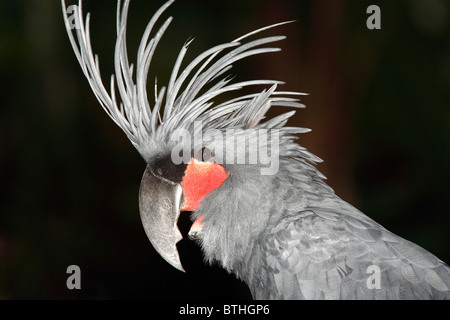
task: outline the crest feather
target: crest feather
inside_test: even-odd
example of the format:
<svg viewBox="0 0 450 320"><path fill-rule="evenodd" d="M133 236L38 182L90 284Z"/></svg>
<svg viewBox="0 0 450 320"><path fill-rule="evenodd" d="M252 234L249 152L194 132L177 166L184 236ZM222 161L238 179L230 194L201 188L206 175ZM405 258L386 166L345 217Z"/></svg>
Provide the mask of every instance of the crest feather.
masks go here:
<svg viewBox="0 0 450 320"><path fill-rule="evenodd" d="M174 65L168 85L159 89L155 80L155 97L152 104L148 101L147 88L147 79L152 59L158 44L172 21L172 17L167 18L154 34L153 30L161 16L175 0L169 0L155 13L146 26L137 53L136 68L128 59L126 38L128 11L131 0L118 0L116 21L117 35L114 57L115 73L111 75L109 91L104 87L101 76L98 57L93 52L89 32L90 13L83 19L82 0L78 4L70 17L64 0L61 0L66 29L73 49L83 71L94 93L104 110L125 133L131 142L145 159L152 152L154 141L168 136L174 131L181 128L190 129L195 121L202 121L204 129L222 129L228 126L246 129L254 128L277 129L282 128L288 119L295 112L289 112L268 121L262 122L270 106L304 107L297 97L303 93L276 91L277 86L283 82L272 80L252 80L233 83L231 77L223 75L230 70L235 62L254 55L280 51L278 47L271 47L267 45L283 40L285 36L272 36L250 41L245 41L250 37L272 28L291 22L283 22L261 28L246 34L228 43L218 45L202 53L182 69L183 60L189 47L193 40L187 41L180 51ZM245 88L260 85L271 86L261 92L236 97L216 105L215 100L218 96ZM69 23L69 19L75 19L75 28ZM296 128L298 132L306 132L301 128ZM121 99L116 98L116 89Z"/></svg>

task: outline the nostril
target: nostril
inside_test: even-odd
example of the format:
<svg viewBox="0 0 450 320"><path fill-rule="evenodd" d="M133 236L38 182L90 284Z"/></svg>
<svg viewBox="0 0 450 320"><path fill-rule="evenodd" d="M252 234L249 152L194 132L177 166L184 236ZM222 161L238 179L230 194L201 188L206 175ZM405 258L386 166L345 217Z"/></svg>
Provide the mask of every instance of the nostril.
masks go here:
<svg viewBox="0 0 450 320"><path fill-rule="evenodd" d="M188 236L189 240L194 240L199 239L199 234L200 232L196 230L191 230L188 232Z"/></svg>
<svg viewBox="0 0 450 320"><path fill-rule="evenodd" d="M191 227L189 232L188 233L188 238L191 240L193 240L201 238L201 233L203 226L203 222L204 216L202 215L200 215L194 222Z"/></svg>

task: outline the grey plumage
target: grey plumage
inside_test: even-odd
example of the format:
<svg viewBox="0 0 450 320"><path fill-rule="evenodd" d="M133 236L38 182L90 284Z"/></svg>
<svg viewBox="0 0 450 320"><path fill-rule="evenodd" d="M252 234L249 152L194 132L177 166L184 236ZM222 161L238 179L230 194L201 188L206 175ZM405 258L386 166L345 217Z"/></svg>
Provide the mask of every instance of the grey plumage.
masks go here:
<svg viewBox="0 0 450 320"><path fill-rule="evenodd" d="M89 14L84 21L81 0L72 16L80 27L74 29L70 26L66 3L62 0L63 11L70 40L83 71L95 95L106 112L124 132L149 165L157 157L169 155L175 143L170 138L175 131L183 129L192 134L200 129L206 145L228 129L236 129L233 137L242 141L246 148L238 150L226 148L230 141L220 141L224 150L233 150L233 157L244 157L261 149L279 156L279 168L275 175L260 175L263 163L241 164L222 163L229 175L223 184L205 197L197 211L192 214L192 220L204 215L204 224L199 242L205 254L205 261L219 264L247 283L255 298L274 299L438 299L450 297L450 269L440 260L422 248L393 234L335 195L314 165L321 160L296 143L296 134L310 131L304 128L287 127L286 123L294 112L290 111L272 119L265 119L265 114L272 106L303 107L298 98L302 93L277 91L282 82L273 80L256 80L234 83L227 74L234 62L253 55L279 51L266 45L282 40L284 36L275 36L252 40L248 38L283 23L259 29L230 42L216 46L206 51L181 70L182 62L191 40L183 46L174 65L168 85L159 89L155 81L155 97L153 103L149 102L146 88L148 71L156 48L173 18L168 18L152 38L152 31L161 15L174 1L169 1L157 11L145 29L138 51L135 68L129 61L126 45L126 31L129 0L118 1L117 14L117 39L115 51L115 75L111 76L109 93L102 83L98 57L93 54L89 32ZM262 84L266 89L256 93L238 96L222 103L216 103L218 95ZM260 129L279 133L279 143L275 146L271 140L262 146L255 142ZM380 288L371 288L368 283L371 265L380 270ZM190 140L187 147L197 149L203 146L192 145ZM202 122L200 127L195 126L196 121ZM116 97L116 89L121 97Z"/></svg>
<svg viewBox="0 0 450 320"><path fill-rule="evenodd" d="M450 269L446 264L424 249L392 233L335 195L332 189L327 186L310 166L300 161L296 162L286 159L281 162L279 173L275 176L263 176L256 174L256 168L229 168L234 175L224 183L223 187L213 192L195 215L205 215L204 235L201 241L206 257L210 262L217 261L230 272L234 273L248 284L255 299L450 299ZM371 274L369 266L375 266L380 269L380 288L370 288L367 283ZM239 183L233 179L246 179ZM244 171L255 170L248 175ZM218 202L222 203L220 207L214 206ZM212 226L221 225L220 230ZM226 199L234 199L232 204Z"/></svg>
<svg viewBox="0 0 450 320"><path fill-rule="evenodd" d="M374 222L363 221L340 214L333 220L315 213L325 211L312 209L285 219L265 236L261 250L266 253L263 258L267 267L267 280L264 285L271 284L271 290L264 288L255 291L255 298L300 299L440 299L449 297L450 271L442 261L420 247L391 233ZM376 266L381 271L379 288L368 286L371 266Z"/></svg>

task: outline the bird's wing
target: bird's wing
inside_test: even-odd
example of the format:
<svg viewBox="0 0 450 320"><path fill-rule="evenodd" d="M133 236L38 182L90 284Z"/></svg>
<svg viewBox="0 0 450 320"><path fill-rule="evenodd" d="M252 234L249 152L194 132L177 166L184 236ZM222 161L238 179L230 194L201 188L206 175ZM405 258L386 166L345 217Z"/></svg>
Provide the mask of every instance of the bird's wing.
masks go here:
<svg viewBox="0 0 450 320"><path fill-rule="evenodd" d="M327 209L313 208L285 218L267 234L262 242L262 261L267 271L266 286L254 290L255 298L278 299L435 299L450 298L450 269L436 257L422 248L388 231L362 213L340 214Z"/></svg>

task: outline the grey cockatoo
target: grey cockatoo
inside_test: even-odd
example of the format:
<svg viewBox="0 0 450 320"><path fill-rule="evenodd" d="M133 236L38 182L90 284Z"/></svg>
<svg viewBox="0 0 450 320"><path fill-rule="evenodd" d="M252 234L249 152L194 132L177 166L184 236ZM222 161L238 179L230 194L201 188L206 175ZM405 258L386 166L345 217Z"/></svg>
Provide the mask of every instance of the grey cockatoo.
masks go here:
<svg viewBox="0 0 450 320"><path fill-rule="evenodd" d="M183 46L176 60L167 87L158 88L155 82L152 103L147 92L147 77L154 52L172 18L163 22L156 33L152 32L159 18L174 1L169 1L158 10L148 24L142 37L135 64L130 64L126 46L127 15L130 1L117 2L117 40L114 54L115 70L107 90L102 83L97 56L93 55L89 32L89 14L84 21L81 3L68 7L62 0L65 23L73 49L95 95L106 112L125 133L147 164L141 183L139 200L142 222L149 240L162 257L177 269L183 270L175 244L182 238L176 224L181 211L191 211L193 224L189 235L200 244L207 262L216 262L245 282L255 299L438 299L450 297L450 269L446 264L422 248L392 233L338 197L326 183L314 164L321 160L295 142L296 134L309 131L303 128L285 126L294 111L288 112L269 120L264 119L266 113L271 106L304 107L299 102L300 93L277 91L278 81L258 80L234 83L225 73L231 69L233 63L250 56L280 50L266 46L285 38L277 36L252 39L274 25L251 32L233 41L216 46L204 52L182 69L182 62L190 42ZM257 93L238 95L240 89L255 86L266 86ZM225 93L238 93L228 101L222 97Z"/></svg>

